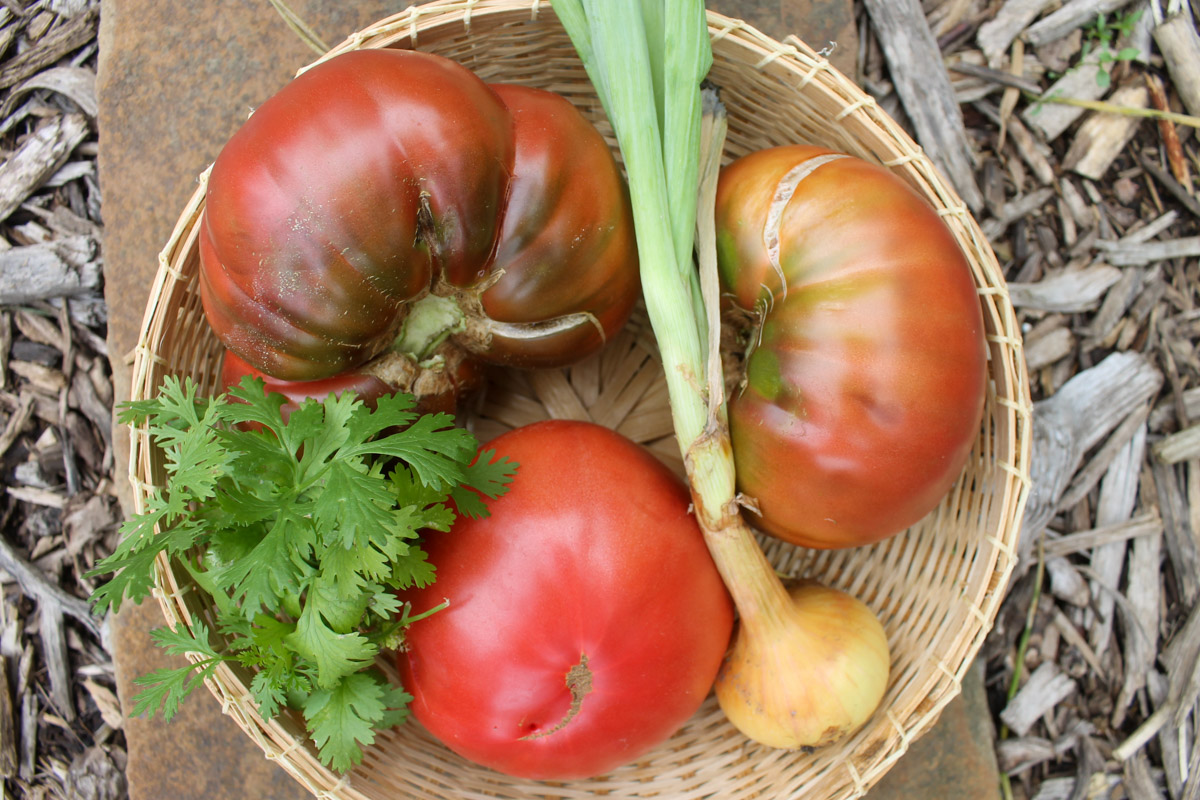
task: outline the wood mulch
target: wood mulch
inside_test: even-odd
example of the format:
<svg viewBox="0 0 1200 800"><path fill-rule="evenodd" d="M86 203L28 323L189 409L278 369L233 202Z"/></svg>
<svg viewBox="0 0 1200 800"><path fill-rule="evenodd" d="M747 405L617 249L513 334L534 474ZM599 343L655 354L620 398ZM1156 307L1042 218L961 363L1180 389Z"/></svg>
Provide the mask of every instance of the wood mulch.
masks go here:
<svg viewBox="0 0 1200 800"><path fill-rule="evenodd" d="M4 489L0 502L0 568L5 576L0 608L0 736L0 796L30 797L115 798L125 794L123 741L112 664L103 622L91 616L86 599L92 584L81 576L99 556L111 550L121 516L113 487L112 419L113 389L105 339L107 311L102 293L102 216L96 162L98 147L96 81L98 4L88 0L5 1L0 6L0 452Z"/></svg>
<svg viewBox="0 0 1200 800"><path fill-rule="evenodd" d="M984 227L1005 269L1023 328L1035 408L1034 477L1017 571L983 655L1006 796L1038 800L1200 798L1200 552L1200 201L1197 197L1200 48L1192 4L1178 0L864 0L859 4L859 80L937 159ZM97 0L0 0L0 453L4 490L0 505L0 797L115 799L126 796L122 725L105 625L88 614L89 566L113 546L121 516L113 488L112 401L103 283L101 195L96 170Z"/></svg>

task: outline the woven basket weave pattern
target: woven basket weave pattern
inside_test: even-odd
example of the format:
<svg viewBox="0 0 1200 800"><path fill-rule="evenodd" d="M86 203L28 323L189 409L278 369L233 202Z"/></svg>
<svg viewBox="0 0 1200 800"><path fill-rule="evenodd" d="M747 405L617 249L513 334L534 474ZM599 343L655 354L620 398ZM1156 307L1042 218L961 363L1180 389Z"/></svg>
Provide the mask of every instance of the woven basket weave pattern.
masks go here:
<svg viewBox="0 0 1200 800"><path fill-rule="evenodd" d="M910 531L872 547L843 551L806 551L764 537L761 541L772 563L785 575L818 577L865 600L884 620L893 654L892 676L881 708L865 727L845 741L807 755L756 746L728 724L712 697L677 736L646 757L603 778L560 785L514 780L466 762L440 746L414 722L382 733L353 772L340 777L321 766L298 718L260 719L248 694L249 675L224 666L208 687L253 741L317 797L359 800L410 797L576 798L604 794L620 797L699 798L802 797L814 800L840 800L862 796L930 725L955 694L992 624L1013 568L1020 520L1029 484L1030 408L1020 334L999 267L979 228L955 193L899 126L855 85L797 39L779 44L741 22L709 12L715 62L709 79L719 87L729 114L727 160L763 147L800 142L819 144L887 165L927 197L943 217L968 257L979 292L989 346L989 393L981 434L960 480L938 508ZM573 101L613 143L611 129L571 44L546 0L444 0L415 7L359 32L325 56L360 48L413 47L451 57L489 81L525 83L556 91ZM496 373L469 413L469 423L482 441L520 424L550 417L592 419L643 443L678 470L680 466L661 368L647 323L639 314L602 354L567 370ZM135 357L133 399L154 395L167 375L192 376L206 392L217 388L221 349L203 317L197 289L197 235L206 175L162 254ZM164 559L158 563L156 596L170 625L190 625L193 618L211 622L207 605ZM132 435L131 472L139 512L150 489L164 481L163 460L142 429Z"/></svg>

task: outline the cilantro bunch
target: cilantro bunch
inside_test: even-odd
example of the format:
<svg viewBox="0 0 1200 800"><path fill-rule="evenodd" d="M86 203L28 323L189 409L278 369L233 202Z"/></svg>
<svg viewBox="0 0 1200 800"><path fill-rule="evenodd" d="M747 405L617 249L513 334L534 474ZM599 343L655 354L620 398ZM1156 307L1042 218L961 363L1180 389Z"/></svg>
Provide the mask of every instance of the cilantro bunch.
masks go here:
<svg viewBox="0 0 1200 800"><path fill-rule="evenodd" d="M300 710L324 763L341 772L360 761L375 732L403 721L411 697L372 666L381 651L400 646L406 625L438 609L405 609L396 590L432 583L435 571L418 542L424 531L448 531L457 512L474 517L486 515L485 499L505 493L516 466L487 452L475 459L479 443L448 414L417 415L411 395L381 397L373 410L351 393L305 402L284 421L282 395L265 393L263 381L247 377L226 396L199 397L194 381L168 378L157 397L125 404L118 419L125 424L144 425L166 456L167 485L150 496L144 511L123 523L121 544L88 575L115 574L92 594L97 613L117 609L123 600L142 601L154 587L154 564L161 552L176 560L212 599L217 637L198 619L190 629L157 629L151 636L171 653L191 653L195 663L181 668L158 670L135 680L143 689L135 699L134 712L174 716L183 698L227 661L253 670L250 691L263 716L275 717L284 706Z"/></svg>

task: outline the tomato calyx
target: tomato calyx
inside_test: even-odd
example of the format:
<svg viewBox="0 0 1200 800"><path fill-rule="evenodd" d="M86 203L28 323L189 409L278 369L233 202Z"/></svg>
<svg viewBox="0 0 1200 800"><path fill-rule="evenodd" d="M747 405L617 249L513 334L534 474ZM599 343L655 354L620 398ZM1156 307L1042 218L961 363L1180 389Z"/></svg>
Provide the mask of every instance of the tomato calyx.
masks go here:
<svg viewBox="0 0 1200 800"><path fill-rule="evenodd" d="M529 740L547 737L565 728L580 712L584 698L593 691L593 674L588 664L588 658L586 653L581 653L580 661L569 669L566 673L565 678L566 687L571 694L571 703L564 717L553 727L546 730L536 730L522 737L521 740Z"/></svg>
<svg viewBox="0 0 1200 800"><path fill-rule="evenodd" d="M418 361L411 355L393 350L385 352L360 368L360 372L377 378L393 388L411 394L426 405L429 410L450 410L454 408L456 397L461 393L474 387L479 381L479 371L466 353L448 343L442 343L425 359Z"/></svg>
<svg viewBox="0 0 1200 800"><path fill-rule="evenodd" d="M437 366L429 361L436 350L449 340L480 360L489 361L488 353L519 351L540 343L549 343L583 329L594 329L602 343L606 343L608 336L602 320L588 310L533 320L509 321L495 319L488 312L483 297L506 277L504 266L495 266L480 272L477 281L467 286L456 285L440 266L435 254L430 286L424 293L408 302L405 316L390 349L413 359L419 367ZM438 224L427 193L422 192L418 203L417 224L417 239L430 253L437 254Z"/></svg>
<svg viewBox="0 0 1200 800"><path fill-rule="evenodd" d="M477 357L488 361L487 354L498 346L505 352L515 349L511 345L550 342L557 338L585 328L594 329L602 342L607 342L607 334L603 325L596 315L586 311L575 312L539 320L512 322L497 320L489 316L484 307L482 296L504 276L502 270L489 275L477 285L463 289L441 283L416 300L409 303L408 310L390 349L394 354L406 357L418 367L436 367L438 354L448 342L462 353L461 357Z"/></svg>
<svg viewBox="0 0 1200 800"><path fill-rule="evenodd" d="M391 348L394 352L408 356L420 366L434 356L435 351L451 336L466 329L466 316L454 298L428 292L418 300L409 304L407 314L402 323L400 331Z"/></svg>

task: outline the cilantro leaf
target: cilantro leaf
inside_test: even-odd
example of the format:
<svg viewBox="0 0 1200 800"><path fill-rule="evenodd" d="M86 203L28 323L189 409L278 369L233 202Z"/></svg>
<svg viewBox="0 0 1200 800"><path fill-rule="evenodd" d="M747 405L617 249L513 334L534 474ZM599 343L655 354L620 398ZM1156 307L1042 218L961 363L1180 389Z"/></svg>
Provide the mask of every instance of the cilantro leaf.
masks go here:
<svg viewBox="0 0 1200 800"><path fill-rule="evenodd" d="M272 434L262 431L222 430L221 445L235 452L237 457L229 466L229 479L221 485L222 491L218 498L224 497L238 503L237 521L243 524L252 519L256 510L268 516L281 501L299 494L299 467L294 457L286 451ZM255 508L245 507L246 503L253 504Z"/></svg>
<svg viewBox="0 0 1200 800"><path fill-rule="evenodd" d="M330 396L323 408L311 400L305 402L300 410L292 412L301 416L294 421L289 421L288 432L300 438L303 445L301 466L322 465L351 439L350 421L356 409L364 407L355 401L353 393L347 393L341 396Z"/></svg>
<svg viewBox="0 0 1200 800"><path fill-rule="evenodd" d="M277 435L285 427L282 414L282 408L287 399L281 394L265 392L265 382L260 378L244 376L238 385L229 389L229 398L239 402L232 402L225 405L223 415L226 420L239 426L244 426L248 423L260 425Z"/></svg>
<svg viewBox="0 0 1200 800"><path fill-rule="evenodd" d="M402 606L401 602L395 593L391 591L384 591L380 590L372 594L369 604L369 608L381 618L389 619L395 617L399 612Z"/></svg>
<svg viewBox="0 0 1200 800"><path fill-rule="evenodd" d="M276 660L266 668L256 672L251 680L249 688L260 713L266 718L273 718L286 703L288 692L288 683L286 671L286 663L282 660Z"/></svg>
<svg viewBox="0 0 1200 800"><path fill-rule="evenodd" d="M213 446L216 435L214 427L220 417L221 406L208 399L197 399L195 383L189 381L182 383L174 378L168 378L161 395L161 405L157 414L148 417L149 431L166 455L166 468L173 482L187 486L189 494L193 499L202 500L213 496L216 484L223 475L231 457L230 453Z"/></svg>
<svg viewBox="0 0 1200 800"><path fill-rule="evenodd" d="M295 628L294 624L284 622L265 614L260 614L254 619L255 627L252 635L254 645L259 648L272 651L280 648L286 638Z"/></svg>
<svg viewBox="0 0 1200 800"><path fill-rule="evenodd" d="M318 746L321 757L336 770L345 771L362 760L361 746L374 742L374 727L388 718L391 704L406 703L411 697L388 690L382 677L372 673L360 672L349 676L334 687L319 689L310 695L303 709L313 740Z"/></svg>
<svg viewBox="0 0 1200 800"><path fill-rule="evenodd" d="M133 679L134 684L143 688L133 699L132 715L153 717L155 711L160 711L163 719L167 721L171 720L177 712L185 697L201 685L215 670L221 662L219 659L209 659L199 664L173 668L162 668Z"/></svg>
<svg viewBox="0 0 1200 800"><path fill-rule="evenodd" d="M404 466L397 466L389 476L389 487L395 498L398 506L407 510L420 509L420 519L409 522L413 531L419 528L430 528L443 531L448 530L454 519L454 512L442 504L448 498L444 487L425 485L418 480L411 469Z"/></svg>
<svg viewBox="0 0 1200 800"><path fill-rule="evenodd" d="M411 586L424 587L434 582L435 576L435 566L429 563L423 550L413 548L409 558L392 562L393 571L390 580L391 585L407 587Z"/></svg>
<svg viewBox="0 0 1200 800"><path fill-rule="evenodd" d="M382 729L393 727L404 722L408 717L408 705L413 698L399 686L392 684L384 684L384 693L381 699L385 707L384 715L376 727Z"/></svg>
<svg viewBox="0 0 1200 800"><path fill-rule="evenodd" d="M183 655L189 653L198 653L211 658L219 658L218 654L209 641L208 629L203 622L196 620L193 624L192 629L162 627L151 630L151 635L155 642L169 653L175 655Z"/></svg>
<svg viewBox="0 0 1200 800"><path fill-rule="evenodd" d="M186 521L164 533L149 539L147 544L138 548L122 546L133 539L124 541L113 553L97 562L95 566L85 574L89 576L97 576L111 572L117 573L112 579L95 590L91 599L96 613L103 613L109 609L116 610L125 598L138 602L151 595L154 585L154 564L159 554L165 551L172 554L177 554L190 548L202 534L196 525Z"/></svg>
<svg viewBox="0 0 1200 800"><path fill-rule="evenodd" d="M321 608L321 615L335 633L347 633L357 628L365 613L371 598L371 594L361 591L362 585L348 587L339 581L336 573L331 570L318 574L308 586L308 605Z"/></svg>
<svg viewBox="0 0 1200 800"><path fill-rule="evenodd" d="M377 650L363 635L356 633L336 633L326 622L314 602L305 607L297 622L295 631L287 636L285 640L297 653L314 663L317 670L317 685L322 688L335 687L340 680L366 667L376 654Z"/></svg>
<svg viewBox="0 0 1200 800"><path fill-rule="evenodd" d="M451 486L463 481L464 464L474 457L477 444L470 432L453 426L453 418L445 414L433 414L420 417L403 431L370 443L346 449L349 455L364 452L368 447L371 451L401 459L411 467L420 482L427 486Z"/></svg>
<svg viewBox="0 0 1200 800"><path fill-rule="evenodd" d="M311 528L308 521L295 515L294 509L281 510L270 530L244 555L228 563L215 572L213 578L217 585L230 589L233 599L241 602L248 616L253 617L263 608L274 610L279 608L278 598L299 592L300 582L308 570L303 563L293 559L292 554L305 541L311 541Z"/></svg>
<svg viewBox="0 0 1200 800"><path fill-rule="evenodd" d="M414 411L415 401L411 395L400 393L378 398L374 413L365 413L365 406L352 416L348 423L352 441L363 442L370 441L391 428L406 428L418 417Z"/></svg>
<svg viewBox="0 0 1200 800"><path fill-rule="evenodd" d="M194 630L161 628L151 631L152 638L169 653L177 656L196 652L204 657L197 663L180 667L159 669L134 679L135 685L144 687L134 698L133 716L145 715L152 716L160 708L164 720L170 720L176 714L184 697L205 681L225 659L209 645L207 627L201 622L195 621Z"/></svg>
<svg viewBox="0 0 1200 800"><path fill-rule="evenodd" d="M345 547L360 545L368 538L370 530L389 525L394 498L381 474L378 465L369 470L360 470L344 462L337 462L329 466L323 492L313 503L312 510L314 518L323 529L337 533L340 544Z"/></svg>
<svg viewBox="0 0 1200 800"><path fill-rule="evenodd" d="M464 478L461 485L453 488L450 493L460 514L472 518L479 518L487 515L486 503L480 496L495 499L506 493L512 478L515 474L517 465L506 457L495 460L495 450L481 452L478 458L464 469Z"/></svg>
<svg viewBox="0 0 1200 800"><path fill-rule="evenodd" d="M97 587L90 596L95 614L104 614L111 610L115 611L125 598L137 602L151 595L154 585L154 563L158 555L157 551L143 550L131 554L117 561L109 559L100 560L94 570L84 574L89 577L105 574L115 569L120 570L111 580Z"/></svg>

